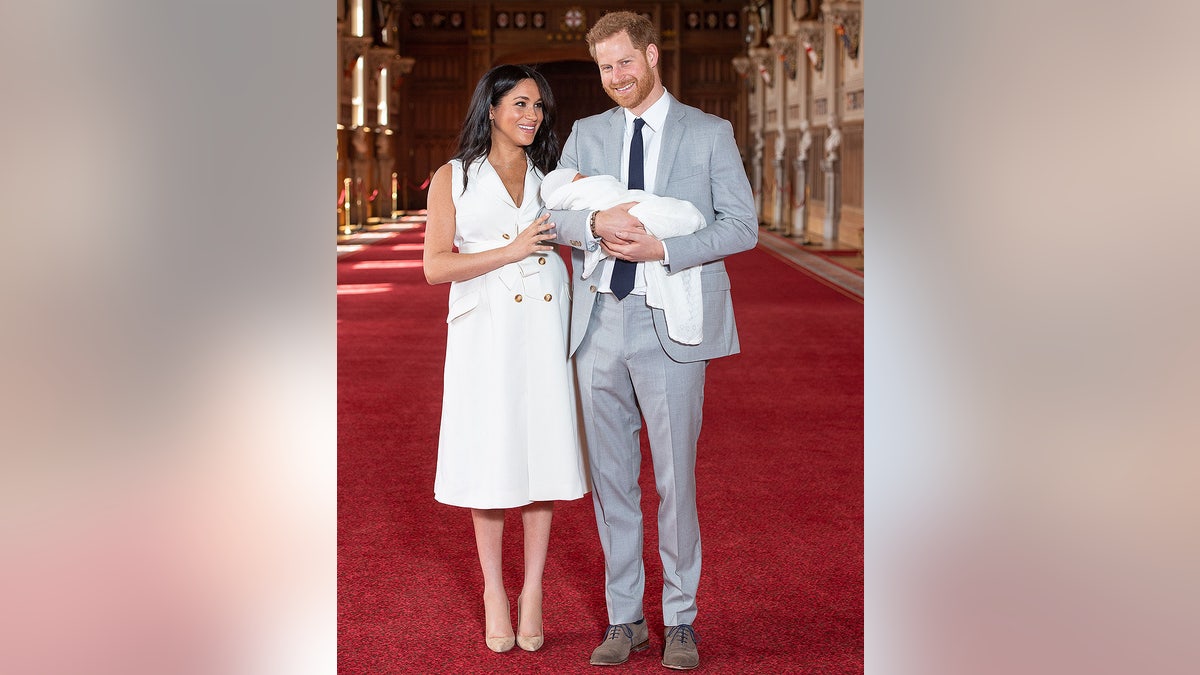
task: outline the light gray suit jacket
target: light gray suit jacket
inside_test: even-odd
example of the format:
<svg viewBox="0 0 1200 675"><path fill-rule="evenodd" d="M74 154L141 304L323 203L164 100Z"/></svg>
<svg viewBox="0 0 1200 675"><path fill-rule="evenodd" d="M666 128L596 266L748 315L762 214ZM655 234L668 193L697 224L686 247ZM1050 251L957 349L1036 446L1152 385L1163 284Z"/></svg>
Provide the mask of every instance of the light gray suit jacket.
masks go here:
<svg viewBox="0 0 1200 675"><path fill-rule="evenodd" d="M662 138L654 193L689 201L704 215L707 226L693 233L664 240L669 253L668 274L702 264L701 283L704 306L703 338L699 345L688 345L670 340L663 310L652 309L657 335L667 355L679 362L706 360L736 353L740 350L730 295L730 282L722 258L754 247L758 240L758 225L752 192L728 121L683 104L666 93L670 103ZM559 167L573 168L586 175L621 175L625 115L619 106L605 112L576 121L564 146ZM611 260L604 259L588 279L583 279L584 249L590 240L587 225L588 211L551 211L551 222L556 223L556 243L572 246L572 314L570 330L570 354L574 354L586 334L597 292L595 284Z"/></svg>

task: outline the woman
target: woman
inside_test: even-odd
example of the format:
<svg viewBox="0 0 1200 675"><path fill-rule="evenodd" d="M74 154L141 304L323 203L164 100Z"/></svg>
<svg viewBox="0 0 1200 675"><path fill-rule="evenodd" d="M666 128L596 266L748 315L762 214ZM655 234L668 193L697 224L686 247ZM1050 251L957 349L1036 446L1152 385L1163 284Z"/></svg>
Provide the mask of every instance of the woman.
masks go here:
<svg viewBox="0 0 1200 675"><path fill-rule="evenodd" d="M436 171L430 186L424 260L426 279L431 284L450 282L445 384L434 498L445 504L470 508L484 581L485 643L495 652L509 651L516 643L529 652L542 647L542 586L554 501L577 499L588 492L577 417L573 378L567 355L570 280L563 261L548 242L555 236L548 214L538 217L540 179L557 165L558 143L553 129L555 106L549 87L541 74L526 66L504 65L490 70L477 85L452 159ZM524 538L524 582L517 600L518 627L514 635L502 574L501 541L507 508L520 508Z"/></svg>

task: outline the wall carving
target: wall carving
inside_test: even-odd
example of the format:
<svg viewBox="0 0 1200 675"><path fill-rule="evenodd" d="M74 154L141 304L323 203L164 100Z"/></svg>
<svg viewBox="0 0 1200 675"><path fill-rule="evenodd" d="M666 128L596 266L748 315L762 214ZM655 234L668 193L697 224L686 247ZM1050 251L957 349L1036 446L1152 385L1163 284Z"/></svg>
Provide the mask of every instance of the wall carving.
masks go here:
<svg viewBox="0 0 1200 675"><path fill-rule="evenodd" d="M683 26L684 30L738 30L741 26L740 16L738 12L732 11L722 12L710 11L706 12L698 11L688 11L684 17Z"/></svg>
<svg viewBox="0 0 1200 675"><path fill-rule="evenodd" d="M791 37L785 37L772 35L768 38L768 42L772 50L781 64L786 77L791 80L795 80L798 72L798 47L795 39Z"/></svg>
<svg viewBox="0 0 1200 675"><path fill-rule="evenodd" d="M857 60L859 48L860 30L860 19L857 11L849 10L844 10L839 12L835 12L832 17L834 24L835 33L841 41L848 56L853 60Z"/></svg>
<svg viewBox="0 0 1200 675"><path fill-rule="evenodd" d="M461 11L446 12L442 11L425 12L421 11L411 12L409 19L409 26L415 30L429 29L434 30L464 30L466 24L464 16Z"/></svg>
<svg viewBox="0 0 1200 675"><path fill-rule="evenodd" d="M820 24L802 26L798 32L799 39L807 59L815 71L821 72L824 62L824 30Z"/></svg>

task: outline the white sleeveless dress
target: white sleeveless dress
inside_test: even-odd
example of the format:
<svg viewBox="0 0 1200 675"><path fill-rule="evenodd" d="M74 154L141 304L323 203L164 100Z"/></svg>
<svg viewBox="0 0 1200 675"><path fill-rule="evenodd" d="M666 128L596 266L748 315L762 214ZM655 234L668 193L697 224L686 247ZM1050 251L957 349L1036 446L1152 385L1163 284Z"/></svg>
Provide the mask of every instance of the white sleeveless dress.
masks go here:
<svg viewBox="0 0 1200 675"><path fill-rule="evenodd" d="M450 284L444 391L434 499L445 504L475 508L512 508L538 501L578 499L589 491L577 409L574 376L567 354L568 343L570 279L562 259L554 251L536 254L470 280ZM459 160L452 160L452 190L456 213L455 246L464 254L504 247L535 219L542 205L538 194L542 175L529 162L521 207L516 206L487 158L474 162L465 194L462 187L463 168Z"/></svg>

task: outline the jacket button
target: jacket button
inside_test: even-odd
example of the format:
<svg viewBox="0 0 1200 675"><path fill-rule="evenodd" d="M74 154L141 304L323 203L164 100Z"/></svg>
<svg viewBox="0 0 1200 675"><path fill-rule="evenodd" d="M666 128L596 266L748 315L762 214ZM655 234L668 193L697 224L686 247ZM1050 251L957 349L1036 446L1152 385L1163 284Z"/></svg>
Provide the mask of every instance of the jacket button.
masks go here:
<svg viewBox="0 0 1200 675"><path fill-rule="evenodd" d="M502 234L502 238L506 240L510 239L510 237L507 233L503 233L505 234Z"/></svg>
<svg viewBox="0 0 1200 675"><path fill-rule="evenodd" d="M546 264L545 257L539 257L538 262L539 265L544 265Z"/></svg>
<svg viewBox="0 0 1200 675"><path fill-rule="evenodd" d="M597 287L595 285L591 285L589 288L589 292L593 292L593 293L597 291Z"/></svg>
<svg viewBox="0 0 1200 675"><path fill-rule="evenodd" d="M519 303L523 301L523 296L519 294L518 294L514 297L515 302Z"/></svg>
<svg viewBox="0 0 1200 675"><path fill-rule="evenodd" d="M548 293L544 295L544 300L548 302L552 300L552 295Z"/></svg>

